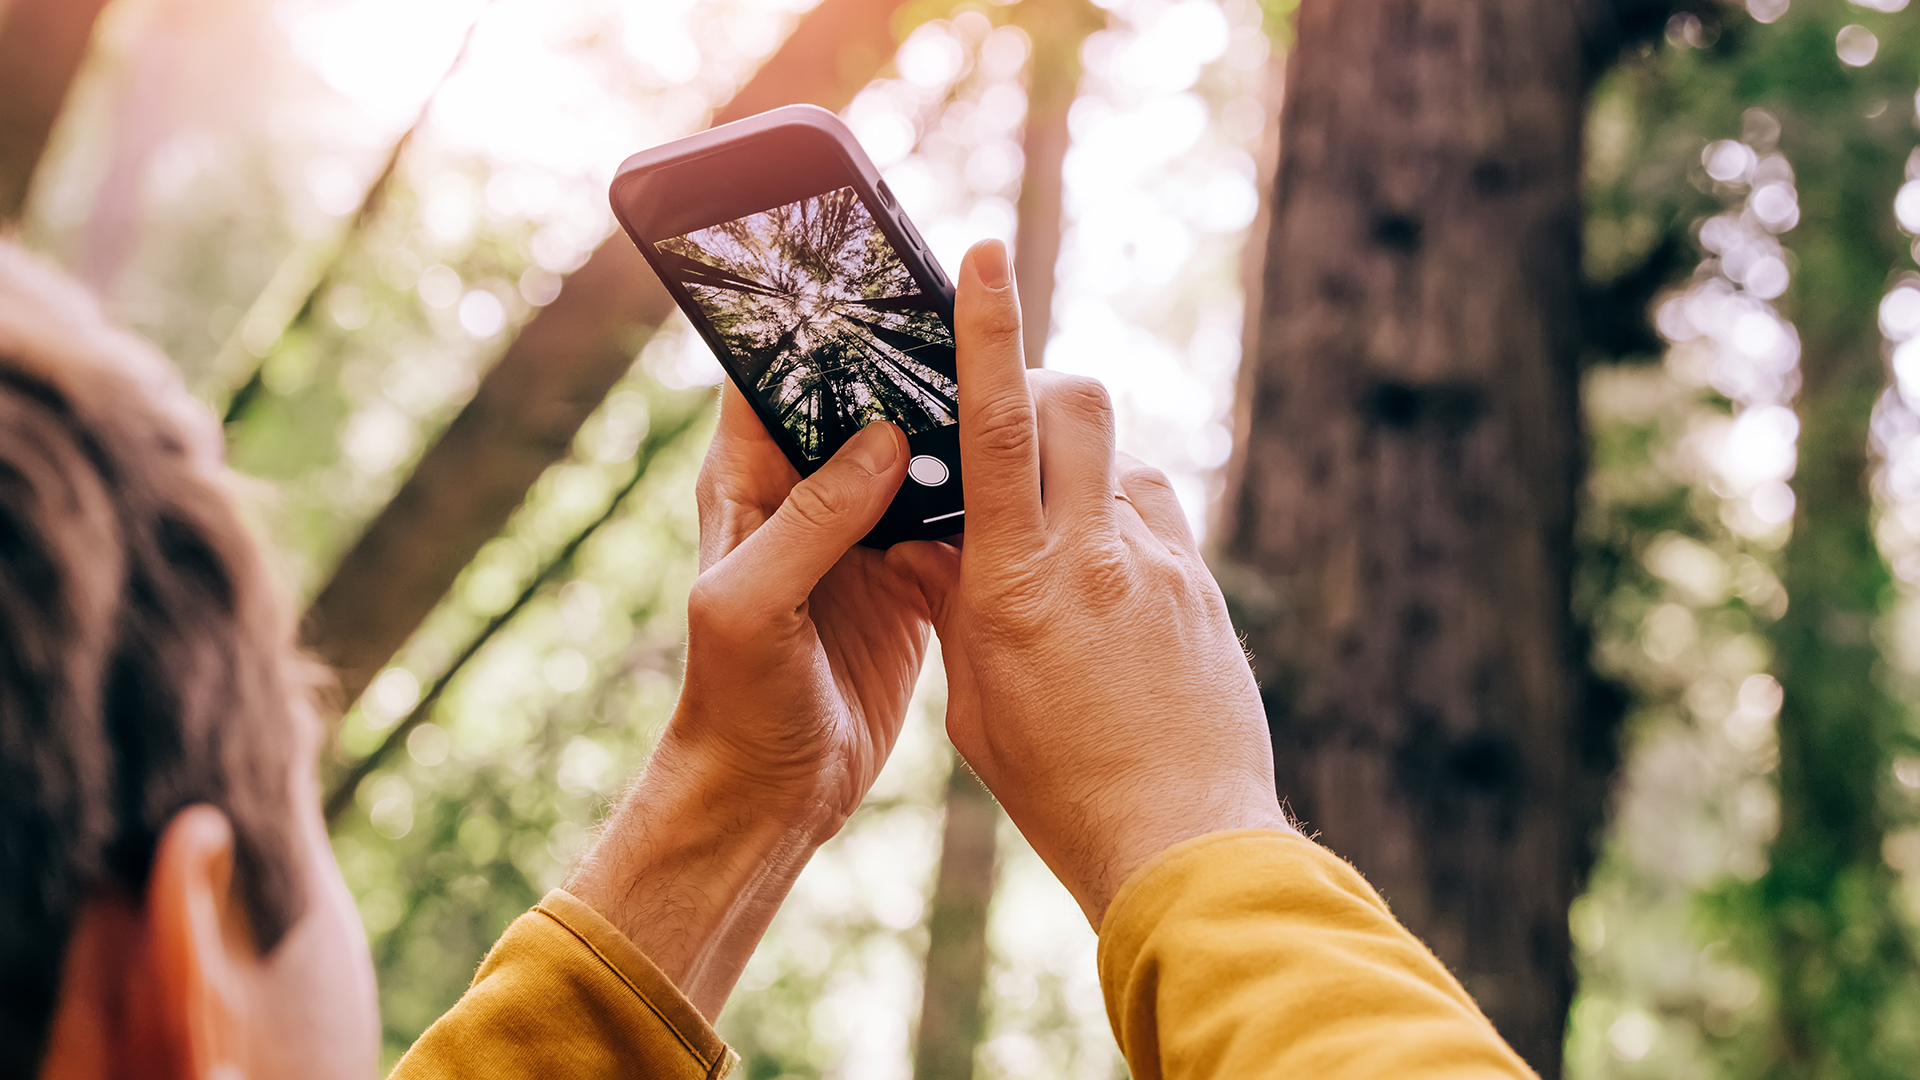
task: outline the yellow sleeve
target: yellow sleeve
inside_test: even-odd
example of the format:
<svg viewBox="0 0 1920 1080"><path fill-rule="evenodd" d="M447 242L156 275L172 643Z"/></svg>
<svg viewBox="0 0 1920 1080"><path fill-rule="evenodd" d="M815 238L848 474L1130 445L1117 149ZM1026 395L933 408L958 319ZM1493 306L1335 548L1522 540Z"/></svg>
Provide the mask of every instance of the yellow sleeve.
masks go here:
<svg viewBox="0 0 1920 1080"><path fill-rule="evenodd" d="M389 1080L567 1077L571 1080L644 1077L648 1080L719 1080L732 1074L739 1060L692 1005L629 939L583 902L563 890L553 890L535 908L515 921L492 949L465 995L413 1045L396 1067Z"/></svg>
<svg viewBox="0 0 1920 1080"><path fill-rule="evenodd" d="M1350 865L1297 834L1262 830L1213 834L1175 846L1129 880L1109 907L1099 939L1099 971L1109 1017L1135 1080L1195 1080L1314 1077L1329 1080L1438 1080L1534 1077L1441 963L1392 917L1383 901Z"/></svg>

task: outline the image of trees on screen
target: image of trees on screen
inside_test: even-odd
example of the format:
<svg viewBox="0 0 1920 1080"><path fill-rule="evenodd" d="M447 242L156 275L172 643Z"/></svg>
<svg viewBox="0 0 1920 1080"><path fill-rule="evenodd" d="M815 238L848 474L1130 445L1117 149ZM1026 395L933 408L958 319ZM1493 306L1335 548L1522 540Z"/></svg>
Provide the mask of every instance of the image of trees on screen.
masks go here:
<svg viewBox="0 0 1920 1080"><path fill-rule="evenodd" d="M661 242L656 246L668 270L686 287L732 355L748 385L798 443L808 459L822 459L868 422L886 418L912 434L957 422L953 336L935 309L935 298L922 291L852 187L845 187Z"/></svg>

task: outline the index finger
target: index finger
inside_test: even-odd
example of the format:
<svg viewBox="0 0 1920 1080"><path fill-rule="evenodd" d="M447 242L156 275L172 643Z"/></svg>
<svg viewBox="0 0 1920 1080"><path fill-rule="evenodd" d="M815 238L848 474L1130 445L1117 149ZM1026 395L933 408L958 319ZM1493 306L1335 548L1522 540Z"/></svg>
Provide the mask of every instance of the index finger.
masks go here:
<svg viewBox="0 0 1920 1080"><path fill-rule="evenodd" d="M970 248L960 268L955 313L962 477L968 550L1036 547L1044 531L1036 411L1028 385L1021 340L1021 316L1005 245L990 239Z"/></svg>

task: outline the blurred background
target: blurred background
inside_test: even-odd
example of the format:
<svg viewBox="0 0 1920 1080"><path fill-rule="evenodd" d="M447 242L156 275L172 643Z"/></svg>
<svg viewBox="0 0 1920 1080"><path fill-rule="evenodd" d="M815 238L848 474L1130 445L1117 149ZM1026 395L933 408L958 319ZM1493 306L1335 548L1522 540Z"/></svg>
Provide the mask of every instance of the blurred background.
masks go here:
<svg viewBox="0 0 1920 1080"><path fill-rule="evenodd" d="M672 708L694 555L693 481L722 373L611 222L605 188L632 151L791 101L818 102L844 115L949 272L977 238L1014 244L1032 363L1101 377L1114 393L1123 448L1167 470L1211 556L1263 682L1283 793L1310 828L1364 871L1547 1077L1903 1077L1920 1067L1920 313L1919 15L1902 0L1485 0L964 0L0 0L0 219L165 351L217 414L316 650L341 676L327 813L376 956L389 1063L456 998L503 927L559 881ZM755 1079L1119 1078L1085 919L945 744L937 663L869 802L805 872L718 1024Z"/></svg>

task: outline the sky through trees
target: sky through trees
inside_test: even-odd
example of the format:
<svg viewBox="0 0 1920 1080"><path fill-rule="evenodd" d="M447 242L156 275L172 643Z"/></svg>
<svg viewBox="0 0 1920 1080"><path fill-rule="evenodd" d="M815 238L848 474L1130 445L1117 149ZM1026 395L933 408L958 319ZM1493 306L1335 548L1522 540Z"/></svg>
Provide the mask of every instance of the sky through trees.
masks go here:
<svg viewBox="0 0 1920 1080"><path fill-rule="evenodd" d="M823 459L867 423L886 418L912 434L955 423L957 394L952 335L935 308L935 298L922 291L851 186L828 192L657 244L666 268L689 290L763 405L775 413L809 459Z"/></svg>

